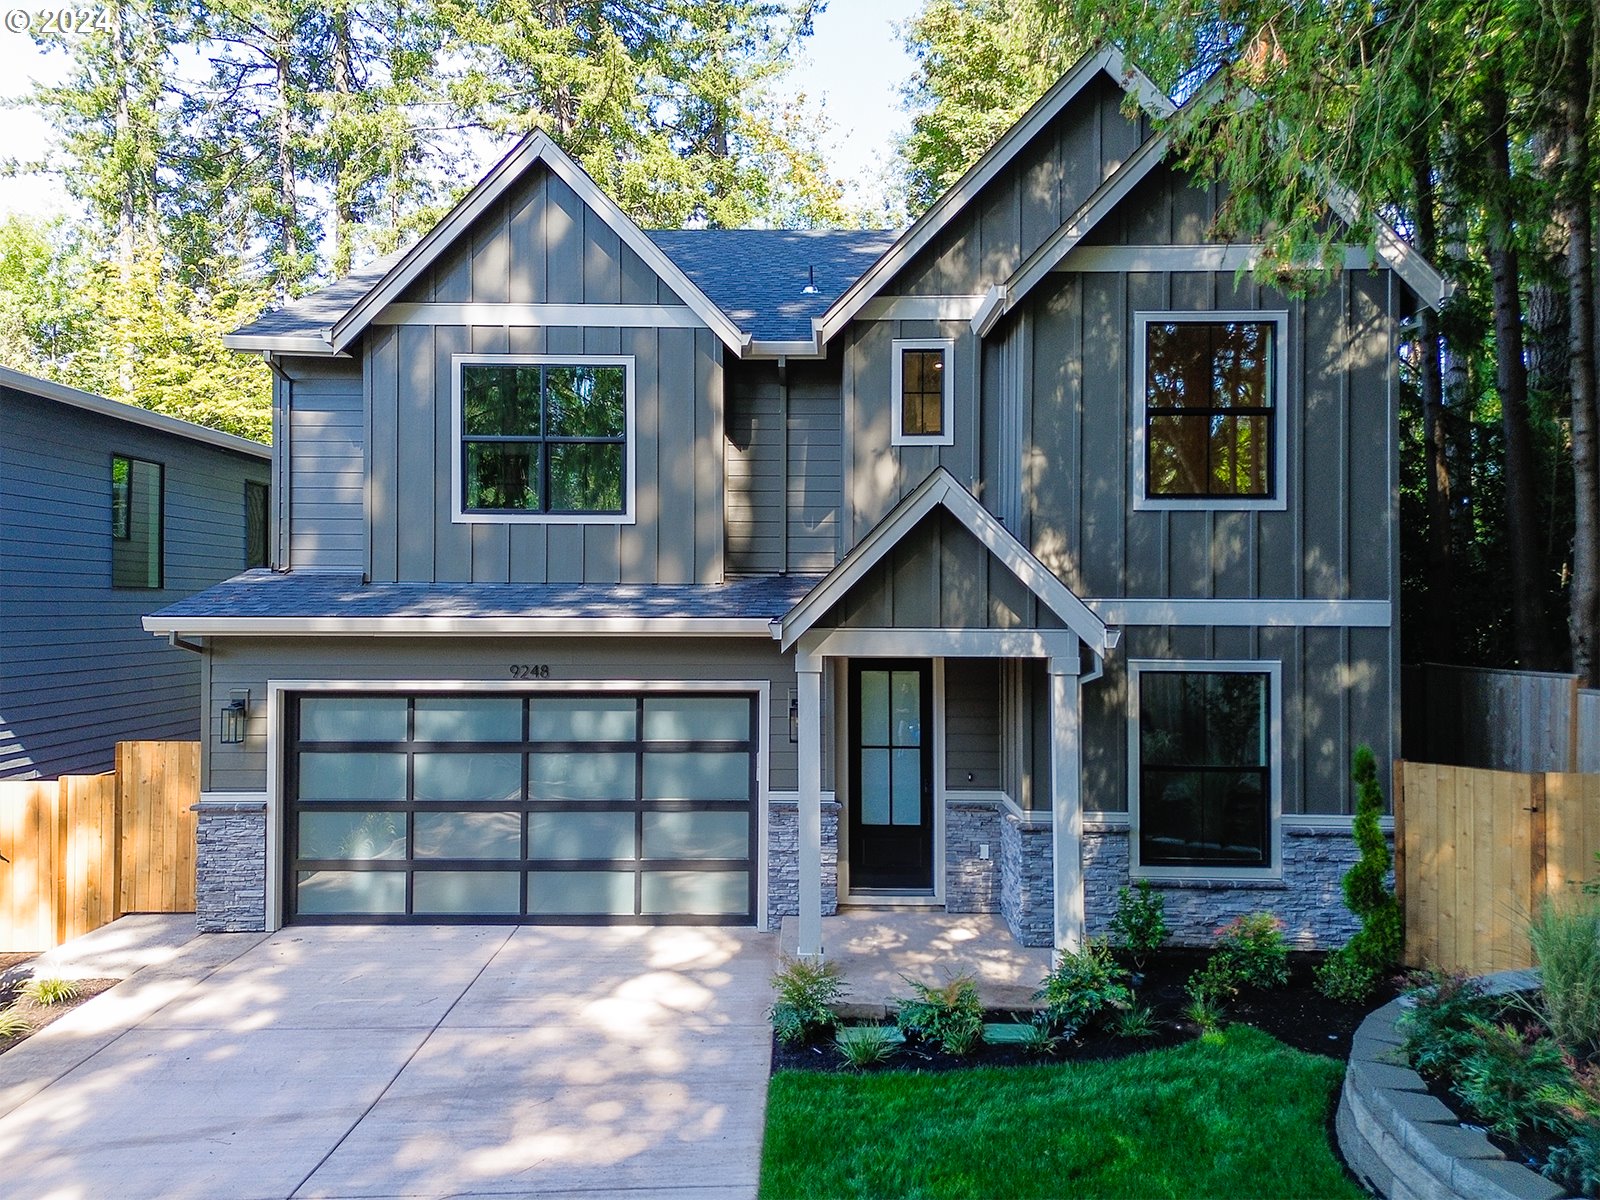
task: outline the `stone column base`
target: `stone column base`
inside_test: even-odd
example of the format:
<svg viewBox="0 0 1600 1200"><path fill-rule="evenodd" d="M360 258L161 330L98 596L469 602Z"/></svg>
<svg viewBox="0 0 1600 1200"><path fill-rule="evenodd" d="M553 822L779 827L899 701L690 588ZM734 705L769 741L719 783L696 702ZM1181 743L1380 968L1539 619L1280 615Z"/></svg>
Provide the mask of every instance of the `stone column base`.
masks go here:
<svg viewBox="0 0 1600 1200"><path fill-rule="evenodd" d="M197 814L196 921L200 932L260 932L266 929L266 801L226 801L204 800L194 808Z"/></svg>

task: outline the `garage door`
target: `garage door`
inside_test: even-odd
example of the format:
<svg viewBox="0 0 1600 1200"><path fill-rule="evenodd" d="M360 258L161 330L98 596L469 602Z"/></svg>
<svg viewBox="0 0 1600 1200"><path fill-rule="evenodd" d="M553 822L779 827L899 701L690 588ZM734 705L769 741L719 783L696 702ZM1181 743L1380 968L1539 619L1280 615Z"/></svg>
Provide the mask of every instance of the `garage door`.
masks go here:
<svg viewBox="0 0 1600 1200"><path fill-rule="evenodd" d="M752 923L755 913L757 701L753 694L640 694L438 695L304 694L289 700L290 745L286 767L286 916L304 922Z"/></svg>

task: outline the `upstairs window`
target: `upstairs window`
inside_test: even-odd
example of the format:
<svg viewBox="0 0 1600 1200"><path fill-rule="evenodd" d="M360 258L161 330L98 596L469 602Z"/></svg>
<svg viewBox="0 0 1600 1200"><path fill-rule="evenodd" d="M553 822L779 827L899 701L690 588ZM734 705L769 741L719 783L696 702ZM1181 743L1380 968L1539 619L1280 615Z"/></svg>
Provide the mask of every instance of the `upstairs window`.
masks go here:
<svg viewBox="0 0 1600 1200"><path fill-rule="evenodd" d="M1230 314L1220 321L1211 314L1141 314L1139 355L1143 405L1141 425L1143 486L1135 494L1151 508L1165 502L1189 502L1197 506L1275 501L1282 497L1277 475L1282 454L1279 358L1282 317L1272 314Z"/></svg>
<svg viewBox="0 0 1600 1200"><path fill-rule="evenodd" d="M163 588L164 470L163 465L115 454L111 461L112 586L120 588L158 589Z"/></svg>
<svg viewBox="0 0 1600 1200"><path fill-rule="evenodd" d="M897 340L893 342L892 392L894 408L893 445L953 445L952 413L953 375L950 362L953 354L953 341L942 339L925 340Z"/></svg>
<svg viewBox="0 0 1600 1200"><path fill-rule="evenodd" d="M459 449L456 492L459 520L624 520L631 510L631 439L633 418L630 360L588 357L565 359L496 356L458 359L456 419Z"/></svg>
<svg viewBox="0 0 1600 1200"><path fill-rule="evenodd" d="M268 559L269 485L253 481L245 481L245 567L250 568L265 567L269 565Z"/></svg>

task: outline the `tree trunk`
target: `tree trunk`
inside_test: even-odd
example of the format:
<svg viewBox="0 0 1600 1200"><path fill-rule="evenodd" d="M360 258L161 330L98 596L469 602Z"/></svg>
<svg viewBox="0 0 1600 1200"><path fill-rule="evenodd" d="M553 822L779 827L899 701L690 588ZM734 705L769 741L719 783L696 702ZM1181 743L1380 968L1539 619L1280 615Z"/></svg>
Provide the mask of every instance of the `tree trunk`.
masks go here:
<svg viewBox="0 0 1600 1200"><path fill-rule="evenodd" d="M281 261L274 290L280 302L288 298L300 274L298 265L299 251L297 236L297 183L294 163L291 60L293 27L286 24L280 31L273 47L277 105L276 160L279 217L278 221Z"/></svg>
<svg viewBox="0 0 1600 1200"><path fill-rule="evenodd" d="M336 127L333 142L333 160L329 165L333 183L334 215L334 242L333 273L337 278L348 274L353 256L356 213L353 181L349 178L351 166L348 160L348 148L340 143ZM348 107L355 89L349 9L341 5L335 9L332 19L332 81L336 97L333 121L337 124L349 118Z"/></svg>
<svg viewBox="0 0 1600 1200"><path fill-rule="evenodd" d="M120 327L115 347L117 384L120 399L131 403L134 393L134 370L132 332L126 305L132 289L136 252L136 216L139 202L134 189L135 171L123 170L119 181L117 224L117 270L123 311L117 322ZM115 62L115 107L114 116L116 152L125 164L131 160L129 141L132 136L129 72L131 37L127 2L118 2L113 8L111 17Z"/></svg>
<svg viewBox="0 0 1600 1200"><path fill-rule="evenodd" d="M1428 602L1425 641L1421 651L1426 661L1449 662L1455 655L1455 612L1452 514L1453 482L1451 477L1441 364L1439 319L1433 308L1424 305L1419 313L1418 331L1419 371L1424 422L1425 479L1428 520L1426 571ZM1413 184L1416 200L1416 245L1420 255L1432 262L1437 248L1431 156L1425 134L1414 139L1412 149Z"/></svg>
<svg viewBox="0 0 1600 1200"><path fill-rule="evenodd" d="M1504 455L1503 470L1511 583L1513 648L1517 667L1540 670L1550 664L1541 594L1543 579L1540 523L1538 518L1534 452L1530 419L1522 326L1519 262L1514 240L1512 179L1509 154L1509 127L1504 88L1495 81L1485 91L1484 108L1487 125L1487 255L1492 273L1497 387L1501 402Z"/></svg>
<svg viewBox="0 0 1600 1200"><path fill-rule="evenodd" d="M1597 410L1593 223L1590 137L1593 35L1592 12L1586 3L1578 5L1576 19L1567 26L1560 105L1563 125L1561 185L1558 192L1558 219L1565 232L1569 330L1569 375L1572 407L1571 430L1575 496L1574 515L1575 528L1569 622L1573 668L1588 687L1600 687L1600 466L1597 462Z"/></svg>

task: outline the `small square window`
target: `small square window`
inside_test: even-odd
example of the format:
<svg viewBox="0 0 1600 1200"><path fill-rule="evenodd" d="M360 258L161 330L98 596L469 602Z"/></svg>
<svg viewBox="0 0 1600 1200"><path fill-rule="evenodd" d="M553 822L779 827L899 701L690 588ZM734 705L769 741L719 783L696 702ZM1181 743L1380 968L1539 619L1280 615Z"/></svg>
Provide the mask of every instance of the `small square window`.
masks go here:
<svg viewBox="0 0 1600 1200"><path fill-rule="evenodd" d="M163 587L164 471L163 465L114 454L111 465L112 586L122 588L159 589Z"/></svg>
<svg viewBox="0 0 1600 1200"><path fill-rule="evenodd" d="M946 445L953 443L951 423L953 390L950 363L954 342L947 340L898 340L893 343L892 389L894 410L893 445Z"/></svg>

